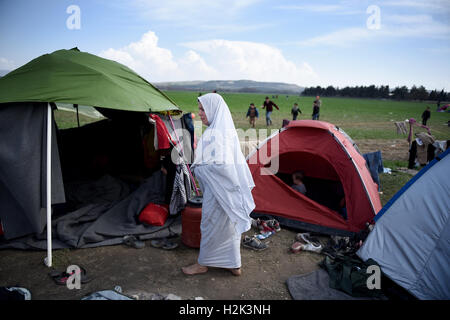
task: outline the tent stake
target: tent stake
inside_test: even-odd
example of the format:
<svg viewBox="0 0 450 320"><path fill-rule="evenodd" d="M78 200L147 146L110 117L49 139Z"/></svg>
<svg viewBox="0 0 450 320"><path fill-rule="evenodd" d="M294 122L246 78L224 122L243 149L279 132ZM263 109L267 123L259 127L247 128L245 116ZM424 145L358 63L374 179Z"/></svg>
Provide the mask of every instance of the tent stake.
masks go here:
<svg viewBox="0 0 450 320"><path fill-rule="evenodd" d="M46 159L47 165L46 175L47 173L46 194L46 203L47 225L47 256L45 260L45 264L49 267L53 266L52 265L52 239L51 216L51 144L52 138L51 140L52 134L52 111L51 106L52 105L48 104L47 127L47 155Z"/></svg>

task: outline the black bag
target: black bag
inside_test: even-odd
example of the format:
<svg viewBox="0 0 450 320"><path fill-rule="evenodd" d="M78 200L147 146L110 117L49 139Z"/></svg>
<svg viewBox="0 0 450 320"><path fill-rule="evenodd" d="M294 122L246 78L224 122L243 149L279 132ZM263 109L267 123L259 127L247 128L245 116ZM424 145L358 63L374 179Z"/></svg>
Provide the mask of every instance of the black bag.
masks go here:
<svg viewBox="0 0 450 320"><path fill-rule="evenodd" d="M372 265L379 266L374 260L370 259L364 262L355 256L336 256L334 259L327 255L324 260L319 265L329 273L329 285L330 287L344 292L354 297L381 297L382 295L381 289L369 289L367 283L368 278L373 274L371 273L367 273L367 268ZM382 276L380 271L380 282L381 284Z"/></svg>

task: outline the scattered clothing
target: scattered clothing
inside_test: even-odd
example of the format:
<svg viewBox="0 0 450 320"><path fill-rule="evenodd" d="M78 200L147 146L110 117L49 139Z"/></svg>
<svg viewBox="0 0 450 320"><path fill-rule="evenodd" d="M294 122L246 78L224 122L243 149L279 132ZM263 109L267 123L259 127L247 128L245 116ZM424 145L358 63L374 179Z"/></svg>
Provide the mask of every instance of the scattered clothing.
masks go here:
<svg viewBox="0 0 450 320"><path fill-rule="evenodd" d="M383 163L382 158L381 151L377 151L375 152L363 154L364 159L366 160L366 164L367 164L371 175L373 180L378 186L378 191L381 191L380 179L379 178L379 173L383 173Z"/></svg>
<svg viewBox="0 0 450 320"><path fill-rule="evenodd" d="M402 134L406 135L408 133L406 125L406 122L404 121L400 122L396 122L394 123L396 127L397 131L397 134Z"/></svg>
<svg viewBox="0 0 450 320"><path fill-rule="evenodd" d="M188 191L190 192L191 188L191 182L188 171L187 166L183 161L181 164L177 166L176 171L170 203L169 210L170 214L174 215L182 211L185 207L189 196Z"/></svg>
<svg viewBox="0 0 450 320"><path fill-rule="evenodd" d="M150 114L149 117L149 122L154 125L154 129L156 133L156 135L154 135L154 146L156 150L163 149L168 149L172 146L170 145L175 145L175 143L172 139L168 131L166 126L159 116L155 114Z"/></svg>
<svg viewBox="0 0 450 320"><path fill-rule="evenodd" d="M428 127L424 125L417 124L417 122L414 118L410 118L409 121L409 134L407 140L409 142L411 142L413 131L413 126L415 125L423 128L427 130L428 134L431 135L431 131L430 131L429 127Z"/></svg>
<svg viewBox="0 0 450 320"><path fill-rule="evenodd" d="M123 294L121 289L118 285L114 290L107 290L95 292L89 295L82 298L81 300L136 300Z"/></svg>
<svg viewBox="0 0 450 320"><path fill-rule="evenodd" d="M182 120L184 123L185 127L188 131L190 135L191 146L191 150L194 150L195 133L194 128L192 116L192 113L186 113L182 116Z"/></svg>
<svg viewBox="0 0 450 320"><path fill-rule="evenodd" d="M308 274L291 276L286 282L289 292L294 300L357 300L366 299L368 298L353 297L339 290L331 288L329 287L330 278L327 272L323 269L319 269Z"/></svg>
<svg viewBox="0 0 450 320"><path fill-rule="evenodd" d="M16 301L31 300L31 294L29 290L25 288L19 287L0 287L0 301Z"/></svg>

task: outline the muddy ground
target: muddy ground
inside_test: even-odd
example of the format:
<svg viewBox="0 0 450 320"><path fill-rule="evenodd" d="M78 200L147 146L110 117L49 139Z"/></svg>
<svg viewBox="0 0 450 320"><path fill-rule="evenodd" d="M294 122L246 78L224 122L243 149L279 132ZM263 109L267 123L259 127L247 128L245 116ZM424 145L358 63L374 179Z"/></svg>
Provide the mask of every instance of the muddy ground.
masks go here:
<svg viewBox="0 0 450 320"><path fill-rule="evenodd" d="M173 239L181 245L172 251L168 251L151 247L150 241L146 241L146 247L142 249L135 249L123 245L86 249L54 251L55 269L63 270L70 264L82 265L93 278L91 282L82 285L80 290L70 290L63 286L56 285L48 275L49 269L43 263L46 252L38 251L0 250L0 286L10 285L26 287L31 291L33 299L80 299L87 294L95 291L112 289L119 284L125 293L132 294L142 293L148 296L155 294L165 295L172 293L184 299L199 297L206 299L281 299L291 299L285 282L290 276L312 272L318 268L317 264L323 259L323 255L307 252L293 254L288 250L295 238L295 231L283 230L264 241L270 246L266 250L258 252L241 247L243 274L239 277L234 276L228 271L221 269L210 269L205 275L187 276L181 272L181 267L196 262L198 250L184 246L179 238ZM250 230L246 234L253 235L257 230ZM325 242L326 238L320 240Z"/></svg>

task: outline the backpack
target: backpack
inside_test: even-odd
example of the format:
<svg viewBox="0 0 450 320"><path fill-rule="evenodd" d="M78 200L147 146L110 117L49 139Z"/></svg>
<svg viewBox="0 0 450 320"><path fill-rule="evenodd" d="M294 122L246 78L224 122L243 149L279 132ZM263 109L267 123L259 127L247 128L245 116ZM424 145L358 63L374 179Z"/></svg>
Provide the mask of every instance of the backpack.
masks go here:
<svg viewBox="0 0 450 320"><path fill-rule="evenodd" d="M382 297L381 289L369 289L367 285L367 280L372 274L367 272L367 268L372 265L375 265L379 267L378 263L372 259L370 259L365 262L361 261L359 258L350 256L337 256L333 258L326 256L324 260L318 265L327 271L329 275L329 287L342 291L354 297L375 297L379 298ZM380 282L383 276L380 273Z"/></svg>

